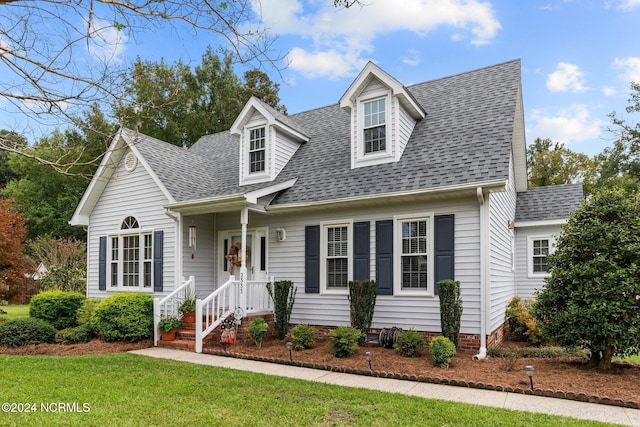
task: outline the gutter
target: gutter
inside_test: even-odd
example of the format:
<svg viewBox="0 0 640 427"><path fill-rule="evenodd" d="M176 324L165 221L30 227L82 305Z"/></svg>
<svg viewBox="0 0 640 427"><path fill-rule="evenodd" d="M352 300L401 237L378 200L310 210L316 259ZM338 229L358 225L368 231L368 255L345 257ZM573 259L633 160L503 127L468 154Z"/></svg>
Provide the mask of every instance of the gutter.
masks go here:
<svg viewBox="0 0 640 427"><path fill-rule="evenodd" d="M488 215L485 213L488 206L485 201L482 187L477 187L476 194L479 203L480 225L480 312L480 346L479 353L473 356L472 360L484 360L487 356L486 332L487 328L486 316L487 286L487 252L486 248L487 240L487 231Z"/></svg>

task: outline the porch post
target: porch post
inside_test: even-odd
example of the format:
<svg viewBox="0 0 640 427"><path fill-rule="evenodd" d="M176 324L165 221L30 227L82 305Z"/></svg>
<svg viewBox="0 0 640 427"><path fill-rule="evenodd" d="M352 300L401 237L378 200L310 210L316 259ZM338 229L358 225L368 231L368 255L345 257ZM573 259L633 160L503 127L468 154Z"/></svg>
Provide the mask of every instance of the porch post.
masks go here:
<svg viewBox="0 0 640 427"><path fill-rule="evenodd" d="M241 211L241 252L240 256L241 260L240 275L240 284L239 301L239 305L244 311L247 305L246 290L246 280L247 276L246 255L247 234L248 214L248 209L245 205Z"/></svg>

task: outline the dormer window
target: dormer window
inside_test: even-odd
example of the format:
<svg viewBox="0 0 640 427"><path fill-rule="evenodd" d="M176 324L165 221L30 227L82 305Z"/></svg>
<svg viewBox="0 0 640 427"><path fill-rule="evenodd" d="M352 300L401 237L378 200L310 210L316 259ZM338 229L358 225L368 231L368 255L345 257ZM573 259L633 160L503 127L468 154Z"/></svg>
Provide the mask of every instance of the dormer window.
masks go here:
<svg viewBox="0 0 640 427"><path fill-rule="evenodd" d="M249 130L249 159L250 173L260 173L265 171L265 154L266 150L265 141L265 128L263 127Z"/></svg>
<svg viewBox="0 0 640 427"><path fill-rule="evenodd" d="M386 117L385 99L380 99L364 103L364 138L364 153L367 154L382 152L386 151Z"/></svg>

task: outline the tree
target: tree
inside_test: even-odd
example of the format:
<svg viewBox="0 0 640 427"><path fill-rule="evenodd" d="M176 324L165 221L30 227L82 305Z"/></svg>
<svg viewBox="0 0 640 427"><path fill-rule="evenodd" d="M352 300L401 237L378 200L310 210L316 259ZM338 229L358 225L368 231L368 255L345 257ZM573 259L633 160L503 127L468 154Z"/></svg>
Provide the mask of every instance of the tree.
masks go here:
<svg viewBox="0 0 640 427"><path fill-rule="evenodd" d="M629 191L637 192L640 188L640 123L632 124L614 112L609 115L613 126L608 130L616 137L613 146L605 148L596 158L598 173L598 178L596 185L600 187L606 187L623 186ZM640 83L632 81L629 104L626 108L626 112L631 114L640 112Z"/></svg>
<svg viewBox="0 0 640 427"><path fill-rule="evenodd" d="M33 265L39 265L41 262L48 270L41 278L42 289L46 290L59 289L63 291L86 293L86 283L84 279L86 275L86 244L82 241L71 239L59 239L41 236L36 238L28 244L28 248Z"/></svg>
<svg viewBox="0 0 640 427"><path fill-rule="evenodd" d="M0 290L6 296L17 292L16 288L23 285L25 281L25 276L29 263L24 256L24 247L23 245L26 233L23 219L13 206L13 200L6 198L0 200Z"/></svg>
<svg viewBox="0 0 640 427"><path fill-rule="evenodd" d="M583 203L571 216L558 241L556 252L548 257L550 275L542 289L538 292L534 312L541 325L543 335L565 347L583 347L590 350L590 364L604 370L611 368L611 356L640 351L640 196L629 197L622 189L604 189L597 192Z"/></svg>
<svg viewBox="0 0 640 427"><path fill-rule="evenodd" d="M546 139L536 138L533 144L530 145L527 150L528 180L530 187L566 184L582 181L590 182L593 180L594 168L593 160L588 156L581 153L577 153L565 148L563 144Z"/></svg>
<svg viewBox="0 0 640 427"><path fill-rule="evenodd" d="M277 68L283 56L271 49L272 40L265 28L259 24L252 0L238 0L230 2L204 2L192 0L177 0L141 2L125 0L115 2L110 0L53 1L28 2L12 0L0 0L0 56L3 60L0 64L0 96L15 114L19 114L26 131L32 125L48 124L60 128L76 123L88 106L95 104L110 105L122 99L122 71L126 64L116 55L127 39L135 38L138 33L172 26L175 34L194 34L202 32L219 36L221 47L232 55L235 61ZM20 152L10 141L0 135L0 150Z"/></svg>
<svg viewBox="0 0 640 427"><path fill-rule="evenodd" d="M256 96L268 104L285 113L287 109L279 104L279 85L273 83L265 73L256 69L246 71L244 84L234 72L232 58L228 56L220 59L209 46L202 58L202 63L193 70L179 61L169 66L164 61L154 62L137 60L128 77L126 87L127 98L134 101L115 106L116 115L125 126L139 129L142 133L179 146L190 146L204 135L218 132L229 129L250 96Z"/></svg>

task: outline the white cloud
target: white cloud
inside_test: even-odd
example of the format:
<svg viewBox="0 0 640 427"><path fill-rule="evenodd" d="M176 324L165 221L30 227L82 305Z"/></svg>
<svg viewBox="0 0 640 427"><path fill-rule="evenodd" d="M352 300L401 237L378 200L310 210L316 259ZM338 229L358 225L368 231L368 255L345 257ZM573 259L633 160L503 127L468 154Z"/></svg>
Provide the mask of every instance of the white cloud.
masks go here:
<svg viewBox="0 0 640 427"><path fill-rule="evenodd" d="M321 76L336 79L351 75L355 71L363 67L365 64L354 64L348 54L339 52L333 50L318 52L308 52L303 49L295 48L290 51L288 58L289 62L289 67L298 71L311 78Z"/></svg>
<svg viewBox="0 0 640 427"><path fill-rule="evenodd" d="M113 61L120 64L128 40L128 36L123 31L119 31L114 25L104 20L94 18L90 23L91 35L87 42L87 50L93 57L102 62L107 63Z"/></svg>
<svg viewBox="0 0 640 427"><path fill-rule="evenodd" d="M321 70L310 70L309 66L300 62L300 58L316 60L326 57L340 64L340 71L348 64L352 70L358 70L361 63L366 62L362 55L371 53L374 49L376 37L399 31L408 31L422 37L441 27L448 27L454 30L454 39L468 40L472 45L483 45L491 42L501 28L490 3L479 0L426 0L380 1L368 3L362 8L353 7L346 10L334 8L325 2L292 0L264 0L254 2L256 11L261 14L264 24L274 34L285 36L289 35L302 37L312 41L314 47L305 49L304 54L301 45L292 50L290 68L315 77L334 75L335 71L329 67L321 66Z"/></svg>
<svg viewBox="0 0 640 427"><path fill-rule="evenodd" d="M401 60L403 63L411 66L415 66L419 64L420 62L420 53L418 50L414 49L410 49L402 56Z"/></svg>
<svg viewBox="0 0 640 427"><path fill-rule="evenodd" d="M640 57L628 57L623 59L616 58L614 61L614 67L622 70L621 78L627 82L640 82Z"/></svg>
<svg viewBox="0 0 640 427"><path fill-rule="evenodd" d="M584 74L577 65L560 62L557 67L558 70L548 75L546 84L548 89L552 92L564 92L568 91L575 92L581 92L588 89L584 83Z"/></svg>
<svg viewBox="0 0 640 427"><path fill-rule="evenodd" d="M603 94L606 96L613 96L617 94L617 89L613 87L609 86L606 86L602 88Z"/></svg>
<svg viewBox="0 0 640 427"><path fill-rule="evenodd" d="M606 125L605 121L592 118L588 107L583 104L572 104L569 108L561 109L552 113L543 109L534 109L530 115L530 120L533 124L527 131L530 141L537 137L548 138L569 145L600 138Z"/></svg>
<svg viewBox="0 0 640 427"><path fill-rule="evenodd" d="M640 0L621 0L618 5L617 3L616 9L621 10L629 10L635 7L640 6Z"/></svg>

